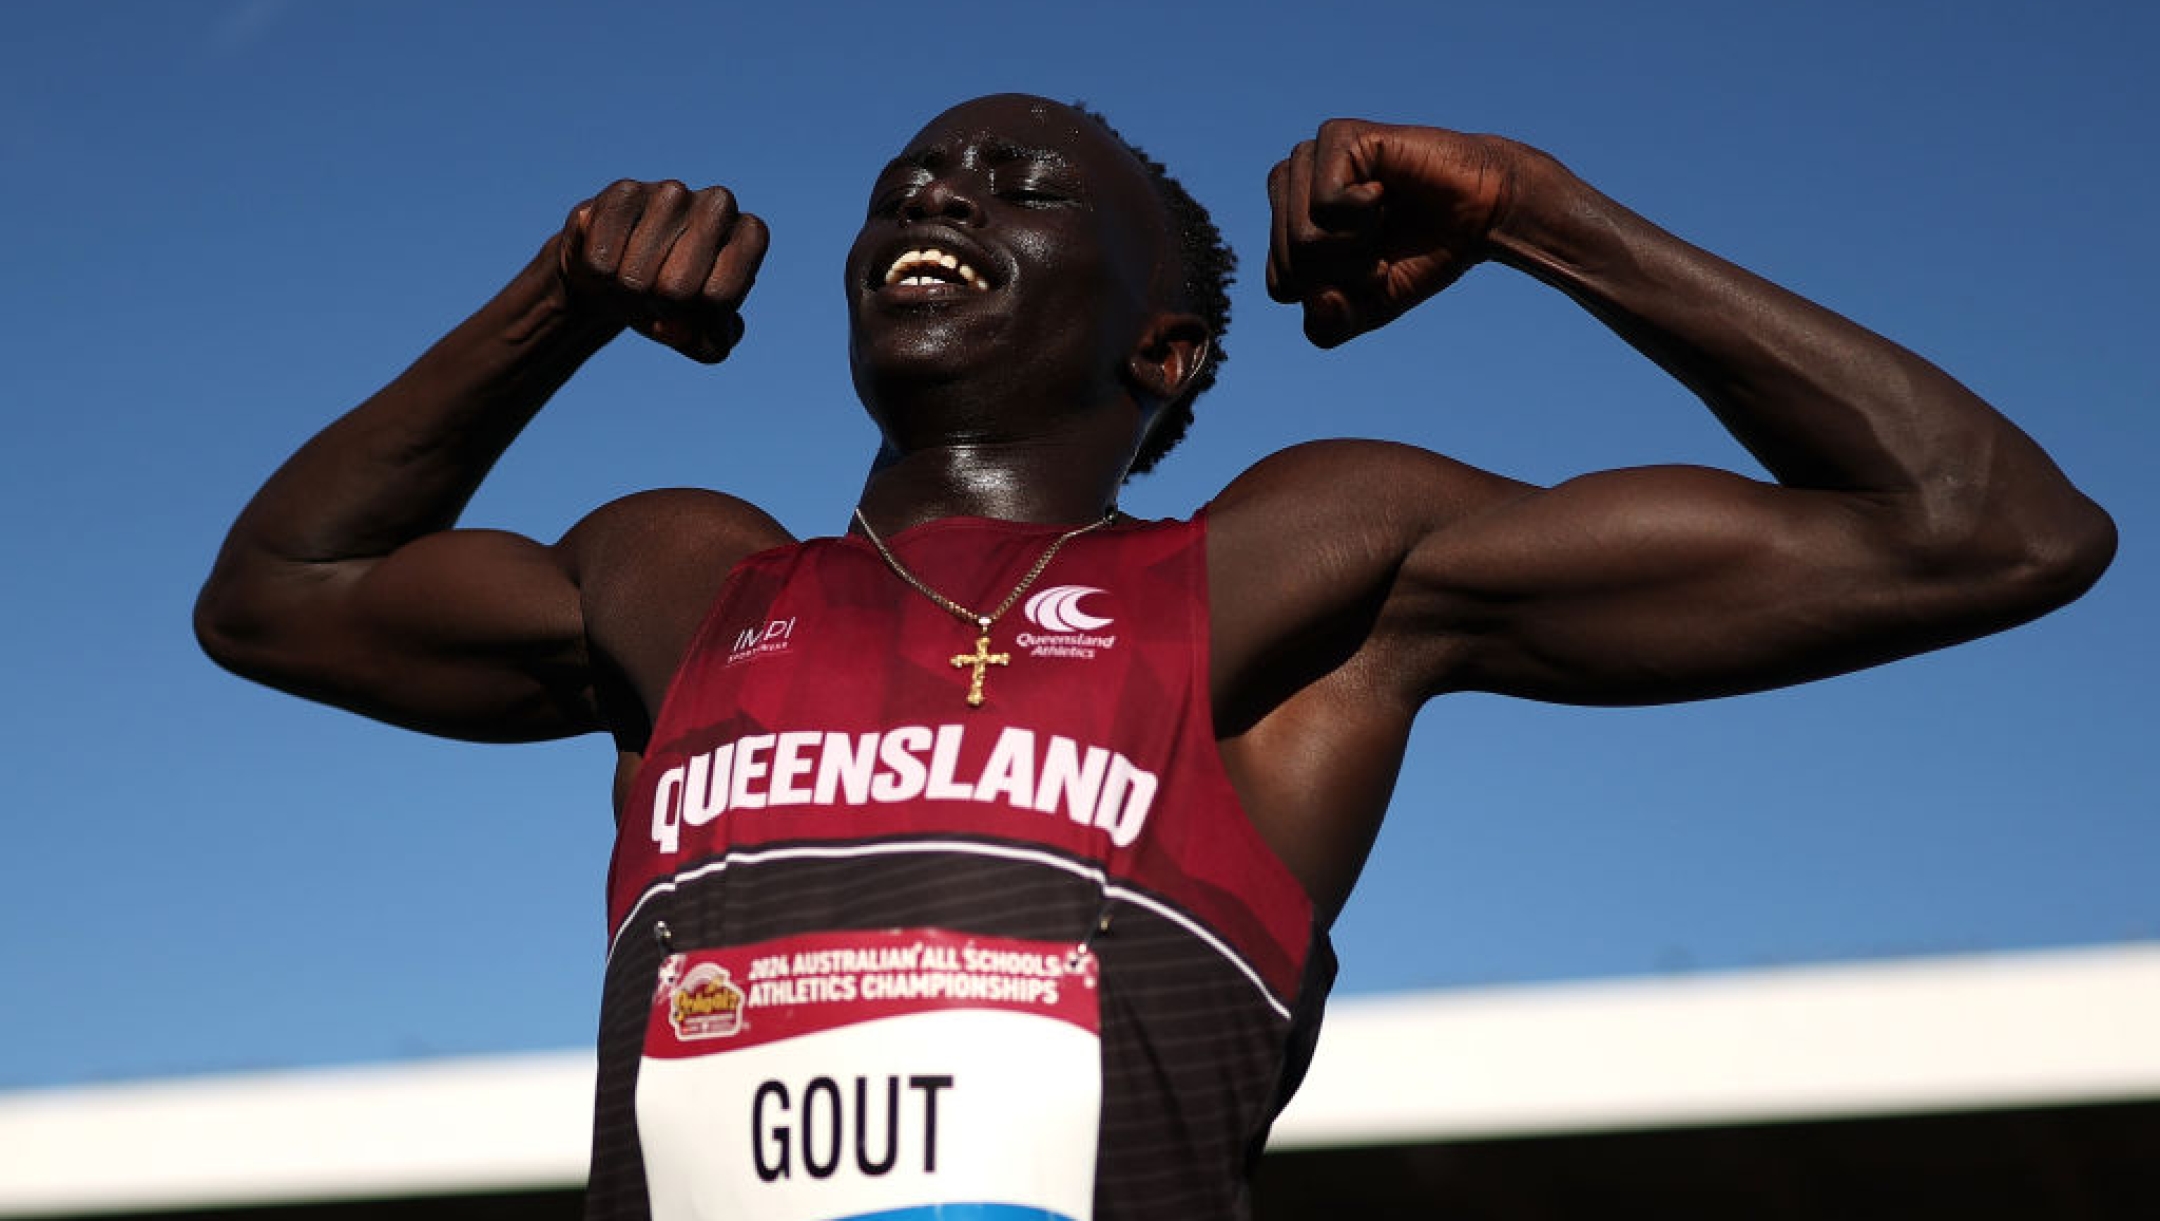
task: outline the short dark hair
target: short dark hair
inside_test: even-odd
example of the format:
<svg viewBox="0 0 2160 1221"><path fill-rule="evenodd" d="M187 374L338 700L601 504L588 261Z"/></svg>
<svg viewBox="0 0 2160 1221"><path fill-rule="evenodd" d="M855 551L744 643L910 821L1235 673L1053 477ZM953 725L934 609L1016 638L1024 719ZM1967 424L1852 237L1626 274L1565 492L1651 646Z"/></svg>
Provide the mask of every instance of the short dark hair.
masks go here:
<svg viewBox="0 0 2160 1221"><path fill-rule="evenodd" d="M1193 419L1193 400L1214 384L1219 368L1228 357L1223 343L1230 321L1229 285L1234 281L1236 257L1208 212L1162 164L1117 131L1102 115L1080 102L1073 107L1097 123L1144 166L1175 230L1183 272L1181 285L1185 306L1203 318L1210 332L1209 349L1183 396L1163 407L1164 414L1135 458L1130 474L1146 473L1184 438Z"/></svg>

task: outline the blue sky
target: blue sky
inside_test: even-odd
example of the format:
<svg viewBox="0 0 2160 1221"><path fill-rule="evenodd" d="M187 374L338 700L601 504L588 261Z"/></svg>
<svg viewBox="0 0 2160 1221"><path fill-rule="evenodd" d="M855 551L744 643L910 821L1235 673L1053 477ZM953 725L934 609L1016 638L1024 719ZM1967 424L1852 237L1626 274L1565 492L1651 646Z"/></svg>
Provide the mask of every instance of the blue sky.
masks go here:
<svg viewBox="0 0 2160 1221"><path fill-rule="evenodd" d="M1459 696L1427 712L1364 888L1337 929L1347 991L1708 970L1819 960L2160 939L2160 773L2153 718L2159 377L2153 360L2159 19L2148 5L1951 3L1365 5L1354 18L1274 4L916 6L222 1L19 6L0 45L0 509L7 675L0 799L0 1087L580 1045L593 1028L601 954L608 751L600 741L490 748L428 740L253 688L216 671L191 644L187 607L225 527L261 477L312 431L380 384L503 282L579 200L619 176L726 182L775 232L739 354L715 371L627 340L592 363L510 453L465 519L551 538L593 505L643 486L717 485L765 505L799 534L840 531L871 450L845 371L838 265L875 169L927 116L968 95L1011 89L1089 101L1176 169L1245 256L1226 371L1185 448L1125 501L1141 516L1183 515L1262 454L1315 435L1395 437L1544 482L1607 466L1683 460L1753 468L1696 403L1560 297L1491 267L1390 330L1320 354L1261 290L1267 166L1332 114L1500 131L1535 143L1663 224L1904 341L2007 409L2119 518L2118 565L2086 601L2004 637L1802 690L1681 708L1594 712Z"/></svg>

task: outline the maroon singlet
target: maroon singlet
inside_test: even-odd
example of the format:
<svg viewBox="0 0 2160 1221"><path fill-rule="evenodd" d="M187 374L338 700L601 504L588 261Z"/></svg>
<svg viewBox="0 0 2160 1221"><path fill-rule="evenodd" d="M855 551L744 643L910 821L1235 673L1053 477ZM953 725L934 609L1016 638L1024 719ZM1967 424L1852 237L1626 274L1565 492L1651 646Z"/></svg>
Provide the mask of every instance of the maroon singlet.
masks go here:
<svg viewBox="0 0 2160 1221"><path fill-rule="evenodd" d="M588 1217L739 1215L817 1221L856 1216L1115 1219L1244 1217L1250 1165L1304 1067L1334 964L1305 894L1248 823L1221 764L1210 715L1204 520L1111 526L1073 539L993 628L983 706L965 704L977 631L902 582L864 539L821 539L752 555L731 574L673 681L622 813L610 876L611 943L600 1033L600 1075ZM981 519L944 519L889 539L900 560L932 588L980 612L995 608L1062 530Z"/></svg>

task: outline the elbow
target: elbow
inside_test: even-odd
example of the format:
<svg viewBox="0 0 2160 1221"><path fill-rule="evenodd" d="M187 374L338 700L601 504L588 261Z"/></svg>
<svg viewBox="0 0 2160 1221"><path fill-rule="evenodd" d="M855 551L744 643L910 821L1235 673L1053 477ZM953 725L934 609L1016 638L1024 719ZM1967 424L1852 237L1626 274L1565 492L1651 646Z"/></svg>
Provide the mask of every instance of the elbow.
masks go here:
<svg viewBox="0 0 2160 1221"><path fill-rule="evenodd" d="M228 583L214 573L198 594L192 613L192 628L198 645L210 659L224 669L244 676L248 675L246 643L254 633L249 628L244 599L237 596Z"/></svg>
<svg viewBox="0 0 2160 1221"><path fill-rule="evenodd" d="M1966 535L1962 546L1953 549L1958 559L1936 571L1963 588L1972 608L1991 630L2036 618L2071 603L2092 587L2110 566L2118 546L2115 521L2096 504L2070 488L2060 500L2043 506L2029 506L1992 515L1987 525Z"/></svg>
<svg viewBox="0 0 2160 1221"><path fill-rule="evenodd" d="M267 592L258 584L232 574L221 564L199 591L192 613L192 627L197 643L210 660L235 675L259 682L273 682L278 619Z"/></svg>
<svg viewBox="0 0 2160 1221"><path fill-rule="evenodd" d="M2073 502L2028 544L2028 578L2043 602L2041 612L2069 603L2088 591L2112 564L2118 545L2117 527L2111 516L2097 504L2081 495L2072 492Z"/></svg>

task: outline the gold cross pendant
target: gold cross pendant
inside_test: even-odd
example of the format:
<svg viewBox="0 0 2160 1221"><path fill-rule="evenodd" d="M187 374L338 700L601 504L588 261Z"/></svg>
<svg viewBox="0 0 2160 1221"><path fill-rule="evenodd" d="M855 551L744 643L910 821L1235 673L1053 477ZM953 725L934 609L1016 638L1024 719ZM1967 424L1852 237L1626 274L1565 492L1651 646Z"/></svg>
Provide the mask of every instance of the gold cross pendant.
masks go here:
<svg viewBox="0 0 2160 1221"><path fill-rule="evenodd" d="M974 654L963 654L952 656L950 664L955 668L973 667L966 702L970 707L980 707L984 701L984 687L987 667L991 665L1008 666L1012 660L1009 653L989 653L990 637L986 627L976 642Z"/></svg>

